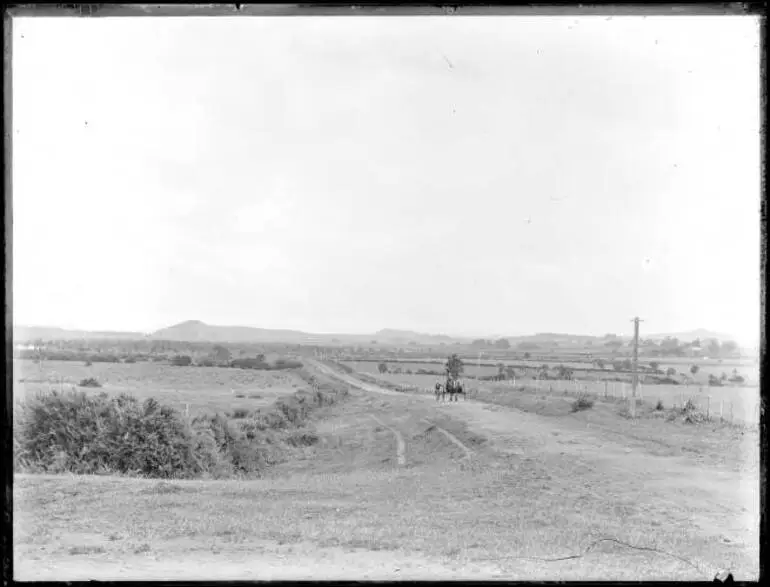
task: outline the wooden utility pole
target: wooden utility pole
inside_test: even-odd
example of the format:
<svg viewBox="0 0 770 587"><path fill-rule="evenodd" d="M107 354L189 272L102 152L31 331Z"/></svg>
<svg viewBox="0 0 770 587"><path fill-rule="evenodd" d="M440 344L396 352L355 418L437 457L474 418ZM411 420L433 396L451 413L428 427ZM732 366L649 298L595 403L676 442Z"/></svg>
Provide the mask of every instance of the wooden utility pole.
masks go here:
<svg viewBox="0 0 770 587"><path fill-rule="evenodd" d="M633 418L636 414L636 402L638 386L638 356L639 334L639 322L641 321L639 317L633 318L634 326L633 352L632 367L632 393L631 398L630 413Z"/></svg>

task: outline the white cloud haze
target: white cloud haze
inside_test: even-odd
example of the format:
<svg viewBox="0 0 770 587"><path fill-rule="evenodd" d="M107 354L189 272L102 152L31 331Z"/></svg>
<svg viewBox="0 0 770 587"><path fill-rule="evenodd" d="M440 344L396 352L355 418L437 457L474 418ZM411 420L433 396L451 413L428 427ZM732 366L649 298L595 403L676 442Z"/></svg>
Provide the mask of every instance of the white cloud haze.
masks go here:
<svg viewBox="0 0 770 587"><path fill-rule="evenodd" d="M708 328L755 340L759 337L760 283L759 37L757 19L738 17L615 18L591 17L251 18L18 18L13 20L13 307L15 323L95 329L152 330L185 320L326 332L367 332L386 327L450 333L628 332L633 315L643 316L647 332Z"/></svg>

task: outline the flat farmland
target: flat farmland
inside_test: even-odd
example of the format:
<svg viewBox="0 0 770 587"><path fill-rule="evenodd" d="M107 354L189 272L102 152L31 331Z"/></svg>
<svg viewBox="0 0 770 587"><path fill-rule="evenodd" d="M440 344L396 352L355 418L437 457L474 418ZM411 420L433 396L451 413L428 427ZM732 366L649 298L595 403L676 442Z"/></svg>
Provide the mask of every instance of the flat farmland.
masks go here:
<svg viewBox="0 0 770 587"><path fill-rule="evenodd" d="M182 410L189 408L191 414L202 412L212 413L225 410L244 409L250 410L271 404L279 397L289 395L306 386L303 380L290 371L265 371L212 367L178 367L157 363L142 362L132 363L95 363L87 367L82 362L66 361L45 361L41 369L32 361L16 360L14 364L14 399L19 400L36 392L75 386L83 379L95 378L103 387L82 387L78 389L92 393L106 392L109 396L127 392L141 399L151 397Z"/></svg>
<svg viewBox="0 0 770 587"><path fill-rule="evenodd" d="M728 422L746 425L754 425L758 424L759 387L710 387L706 385L669 385L641 384L639 388L639 396L644 402L654 406L660 401L667 410L679 406L690 400L702 411L712 417L722 419ZM544 393L573 394L584 392L603 397L606 393L609 398L620 399L629 397L632 392L630 383L607 381L585 380L576 381L556 380L534 381L531 373L528 377L517 376L515 386L512 381L504 382L496 382L468 380L467 384L472 388L506 394L516 393L524 386ZM384 382L416 387L431 391L439 377L434 375L379 373L377 369L377 363L358 362L358 372L366 373ZM357 365L353 362L343 363L354 369ZM496 369L490 369L491 373L497 373Z"/></svg>

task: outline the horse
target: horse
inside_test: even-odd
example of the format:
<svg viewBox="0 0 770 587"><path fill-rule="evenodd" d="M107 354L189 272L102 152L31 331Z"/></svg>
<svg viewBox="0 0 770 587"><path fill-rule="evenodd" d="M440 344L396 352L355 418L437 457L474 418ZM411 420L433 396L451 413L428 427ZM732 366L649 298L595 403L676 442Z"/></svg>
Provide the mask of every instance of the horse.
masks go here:
<svg viewBox="0 0 770 587"><path fill-rule="evenodd" d="M456 385L455 392L456 396L455 397L455 401L459 401L457 399L457 395L462 395L464 399L464 401L467 401L467 395L463 385L461 382L457 382Z"/></svg>
<svg viewBox="0 0 770 587"><path fill-rule="evenodd" d="M445 395L446 391L444 387L441 383L437 382L435 385L435 389L434 391L436 399L436 401L439 401L440 397L443 400Z"/></svg>
<svg viewBox="0 0 770 587"><path fill-rule="evenodd" d="M462 388L461 384L457 381L449 379L446 384L446 389L449 396L449 401L457 401L457 394L462 392Z"/></svg>

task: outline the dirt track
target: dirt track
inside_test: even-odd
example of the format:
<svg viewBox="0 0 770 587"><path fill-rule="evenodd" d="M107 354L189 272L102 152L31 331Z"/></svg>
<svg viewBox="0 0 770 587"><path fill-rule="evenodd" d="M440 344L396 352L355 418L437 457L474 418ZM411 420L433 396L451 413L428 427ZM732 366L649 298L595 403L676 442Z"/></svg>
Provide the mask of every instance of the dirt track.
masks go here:
<svg viewBox="0 0 770 587"><path fill-rule="evenodd" d="M317 369L368 392L409 397L409 402L420 402L438 412L448 413L466 423L469 429L490 439L495 451L524 458L551 459L555 463L566 458L567 470L577 467L588 468L597 487L611 488L616 493L634 496L638 505L652 510L669 507L691 511L691 523L704 534L714 536L730 544L743 546L758 559L759 529L759 509L758 478L725 470L705 470L685 457L660 457L635 449L579 422L563 420L556 421L536 415L472 400L438 404L432 397L416 394L405 394L382 388L317 363Z"/></svg>

